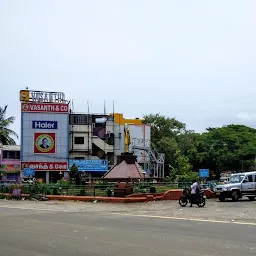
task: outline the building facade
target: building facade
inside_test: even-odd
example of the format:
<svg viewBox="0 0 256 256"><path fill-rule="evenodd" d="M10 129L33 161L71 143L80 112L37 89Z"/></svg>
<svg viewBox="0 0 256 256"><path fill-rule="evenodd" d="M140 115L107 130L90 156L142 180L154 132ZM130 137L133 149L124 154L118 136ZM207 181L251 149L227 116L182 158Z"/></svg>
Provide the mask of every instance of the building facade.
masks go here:
<svg viewBox="0 0 256 256"><path fill-rule="evenodd" d="M105 114L84 114L74 113L71 111L63 93L32 91L24 90L20 92L21 110L21 142L20 161L21 179L32 176L41 179L45 182L55 182L64 177L68 177L68 173L74 164L85 176L94 177L101 177L111 168L117 164L117 156L125 151L124 134L125 127L129 127L131 141L129 151L134 153L137 157L137 161L145 171L151 173L155 176L162 177L162 171L158 172L159 166L164 166L157 155L151 148L151 126L144 123L142 119L128 119L124 118L123 114L116 113L107 115Z"/></svg>
<svg viewBox="0 0 256 256"><path fill-rule="evenodd" d="M61 93L55 93L32 91L22 91L20 95L21 103L21 151L20 155L21 165L21 178L26 178L25 170L29 169L34 171L34 175L37 179L41 179L45 182L55 182L64 176L68 176L69 139L69 104L64 101L65 96Z"/></svg>
<svg viewBox="0 0 256 256"><path fill-rule="evenodd" d="M130 133L131 143L128 151L134 153L137 157L137 161L146 172L153 175L155 177L163 177L164 173L164 158L163 154L159 154L151 148L151 126L144 123L144 120L136 118L137 119L128 119L124 118L123 114L117 113L108 115L92 114L83 114L71 113L69 117L70 131L70 150L69 154L70 168L74 161L78 162L79 159L80 166L84 166L83 171L88 172L88 175L98 177L102 176L107 169L114 167L117 162L117 156L124 152L125 152L124 133L125 126L128 126ZM98 163L98 167L96 167L91 170L85 167L87 162L89 164L93 162ZM106 165L102 162L109 164L106 170Z"/></svg>
<svg viewBox="0 0 256 256"><path fill-rule="evenodd" d="M14 145L5 145L0 147L0 180L5 181L12 181L19 182L20 180L20 146Z"/></svg>

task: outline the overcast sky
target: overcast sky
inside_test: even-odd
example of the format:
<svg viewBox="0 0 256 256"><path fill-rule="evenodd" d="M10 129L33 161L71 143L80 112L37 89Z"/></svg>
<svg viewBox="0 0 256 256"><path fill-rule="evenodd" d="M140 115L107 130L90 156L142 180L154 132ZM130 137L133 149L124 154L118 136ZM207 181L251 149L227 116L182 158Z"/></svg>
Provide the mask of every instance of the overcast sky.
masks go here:
<svg viewBox="0 0 256 256"><path fill-rule="evenodd" d="M256 0L250 0L180 1L174 0L146 1L138 0L115 1L107 0L42 0L0 0L0 66L1 106L8 104L8 115L16 115L16 123L12 128L20 135L20 113L19 90L27 86L31 89L38 90L63 91L68 99L74 98L75 110L80 112L87 111L86 103L89 99L91 112L103 112L104 98L107 103L107 111L112 113L112 100L115 100L115 111L124 113L125 117L141 117L145 114L160 113L186 122L189 128L201 132L207 127L220 126L232 123L246 124L256 127L255 85L256 49Z"/></svg>

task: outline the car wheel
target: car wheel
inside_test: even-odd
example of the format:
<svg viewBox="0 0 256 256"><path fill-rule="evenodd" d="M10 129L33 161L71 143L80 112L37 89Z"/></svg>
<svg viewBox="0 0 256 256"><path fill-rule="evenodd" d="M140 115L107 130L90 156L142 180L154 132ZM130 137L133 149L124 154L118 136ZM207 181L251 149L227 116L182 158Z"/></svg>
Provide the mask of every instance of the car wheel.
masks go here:
<svg viewBox="0 0 256 256"><path fill-rule="evenodd" d="M237 202L239 199L239 193L236 191L235 190L232 194L232 200L233 202Z"/></svg>
<svg viewBox="0 0 256 256"><path fill-rule="evenodd" d="M255 197L251 196L250 196L247 198L251 201L254 201L255 199Z"/></svg>

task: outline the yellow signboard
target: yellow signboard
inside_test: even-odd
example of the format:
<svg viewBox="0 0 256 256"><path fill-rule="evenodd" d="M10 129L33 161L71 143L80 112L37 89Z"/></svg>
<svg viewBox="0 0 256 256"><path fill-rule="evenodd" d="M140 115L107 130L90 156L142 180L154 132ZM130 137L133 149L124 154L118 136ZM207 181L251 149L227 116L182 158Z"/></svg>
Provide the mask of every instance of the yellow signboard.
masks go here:
<svg viewBox="0 0 256 256"><path fill-rule="evenodd" d="M20 101L29 101L30 99L30 92L27 90L21 90L20 93Z"/></svg>

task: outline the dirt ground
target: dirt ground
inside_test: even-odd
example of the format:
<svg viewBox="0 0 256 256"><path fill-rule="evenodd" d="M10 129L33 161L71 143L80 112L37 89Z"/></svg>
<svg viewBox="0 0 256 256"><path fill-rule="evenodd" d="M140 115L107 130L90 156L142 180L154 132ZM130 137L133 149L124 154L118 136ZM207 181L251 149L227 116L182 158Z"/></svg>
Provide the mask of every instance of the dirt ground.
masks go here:
<svg viewBox="0 0 256 256"><path fill-rule="evenodd" d="M73 202L49 201L45 202L29 201L18 201L0 200L0 208L8 208L27 209L43 211L55 211L78 212L90 212L100 214L108 213L117 214L142 215L153 216L164 216L178 218L213 220L233 222L245 222L256 223L256 201L253 202L244 200L237 202L228 201L226 202L220 202L215 199L207 200L205 208L198 208L196 205L191 208L187 206L183 208L179 205L178 201L164 201L130 204L120 204L102 203L96 202L92 203L84 202Z"/></svg>

